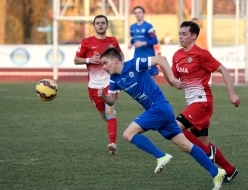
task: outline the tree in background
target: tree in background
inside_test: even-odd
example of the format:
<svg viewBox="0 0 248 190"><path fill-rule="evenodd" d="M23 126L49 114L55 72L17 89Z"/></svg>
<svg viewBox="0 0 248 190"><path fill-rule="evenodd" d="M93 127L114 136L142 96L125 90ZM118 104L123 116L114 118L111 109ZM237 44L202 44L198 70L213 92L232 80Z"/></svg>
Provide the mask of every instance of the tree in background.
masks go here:
<svg viewBox="0 0 248 190"><path fill-rule="evenodd" d="M50 0L10 0L6 2L7 6L6 13L7 11L6 21L6 26L5 31L6 37L5 39L7 44L42 44L46 43L46 33L37 32L37 27L44 25L47 22L49 22L49 18L47 16L47 12Z"/></svg>
<svg viewBox="0 0 248 190"><path fill-rule="evenodd" d="M0 0L0 7L2 7L2 12L0 9L0 44L4 44L5 42L5 21L6 13L5 9L6 5L6 0Z"/></svg>

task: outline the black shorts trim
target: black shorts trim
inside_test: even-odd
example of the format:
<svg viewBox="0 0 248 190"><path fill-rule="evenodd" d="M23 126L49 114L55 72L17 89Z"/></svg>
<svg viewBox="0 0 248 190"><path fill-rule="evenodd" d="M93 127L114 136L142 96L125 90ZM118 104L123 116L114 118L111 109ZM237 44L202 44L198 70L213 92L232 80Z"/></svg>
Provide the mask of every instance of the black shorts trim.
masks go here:
<svg viewBox="0 0 248 190"><path fill-rule="evenodd" d="M176 118L176 120L182 123L186 129L187 129L193 126L192 123L191 123L180 113Z"/></svg>
<svg viewBox="0 0 248 190"><path fill-rule="evenodd" d="M203 128L200 132L198 129L194 128L189 130L191 131L191 133L195 135L197 137L208 136L208 128Z"/></svg>

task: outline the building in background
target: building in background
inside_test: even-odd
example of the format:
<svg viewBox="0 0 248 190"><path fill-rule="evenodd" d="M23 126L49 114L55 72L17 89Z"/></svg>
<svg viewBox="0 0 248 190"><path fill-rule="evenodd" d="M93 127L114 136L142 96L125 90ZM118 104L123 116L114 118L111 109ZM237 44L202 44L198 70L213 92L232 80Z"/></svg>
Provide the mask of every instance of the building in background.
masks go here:
<svg viewBox="0 0 248 190"><path fill-rule="evenodd" d="M52 44L52 21L53 17L52 8L52 0L28 0L16 1L0 0L0 28L0 44ZM159 40L163 42L169 33L170 37L170 43L177 43L178 27L178 14L179 0L175 1L176 0L137 0L135 1L130 1L130 12L132 12L133 7L139 5L143 6L147 10L146 15L146 19L150 22L154 23ZM234 34L235 36L235 5L233 0L213 0L214 3L213 10L215 17L213 23L213 45L230 45L235 43ZM84 37L92 35L93 29L91 22L85 21L63 21L59 21L59 42L63 44L76 44ZM73 16L85 15L84 1L78 0L61 0L61 12L64 12L64 15ZM124 23L119 21L110 21L109 26L109 35L115 36L122 43L124 39ZM96 15L101 13L102 9L101 0L90 0L90 15ZM199 0L198 3L201 8L199 12L203 28L207 28L206 17L206 0ZM186 21L191 19L191 6L192 0L183 0L184 4L183 9L183 17ZM240 43L244 43L245 38L242 32L245 30L245 22L240 22L240 33L239 35ZM113 15L111 4L105 4L107 16ZM118 6L119 0L105 1L110 2ZM129 19L130 23L134 22L135 19L131 13ZM68 9L64 9L66 5Z"/></svg>

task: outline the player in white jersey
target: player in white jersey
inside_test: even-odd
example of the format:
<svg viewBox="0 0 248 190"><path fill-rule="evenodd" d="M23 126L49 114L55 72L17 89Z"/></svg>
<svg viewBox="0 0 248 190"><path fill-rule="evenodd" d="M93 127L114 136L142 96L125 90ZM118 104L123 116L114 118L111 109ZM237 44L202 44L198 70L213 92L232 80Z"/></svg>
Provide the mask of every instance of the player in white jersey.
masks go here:
<svg viewBox="0 0 248 190"><path fill-rule="evenodd" d="M195 41L199 35L200 29L197 23L190 21L186 21L181 24L179 32L179 39L180 43L183 48L180 49L174 54L172 68L175 77L181 80L184 84L185 98L187 105L176 118L179 125L184 131L185 136L193 143L197 145L204 150L205 153L208 154L210 159L215 162L226 171L225 182L229 182L237 176L238 170L225 158L220 149L209 141L208 136L208 131L210 124L210 119L213 113L213 96L210 87L208 83L212 73L216 71L221 73L225 82L230 100L231 103L238 107L241 102L240 98L235 94L230 75L227 69L209 53L210 52L195 45Z"/></svg>
<svg viewBox="0 0 248 190"><path fill-rule="evenodd" d="M95 29L96 35L83 39L76 54L74 61L76 65L86 64L88 71L89 81L88 86L88 90L89 96L92 102L99 112L104 121L106 121L107 125L107 129L109 137L109 144L106 146L112 155L115 155L116 149L117 125L116 113L114 109L114 105L112 106L105 105L105 104L97 95L97 90L103 88L104 88L106 93L108 91L109 81L109 74L105 71L104 71L99 57L104 50L109 47L116 47L123 57L124 56L115 37L110 37L106 36L106 31L108 27L108 21L106 16L102 15L97 15L93 22Z"/></svg>

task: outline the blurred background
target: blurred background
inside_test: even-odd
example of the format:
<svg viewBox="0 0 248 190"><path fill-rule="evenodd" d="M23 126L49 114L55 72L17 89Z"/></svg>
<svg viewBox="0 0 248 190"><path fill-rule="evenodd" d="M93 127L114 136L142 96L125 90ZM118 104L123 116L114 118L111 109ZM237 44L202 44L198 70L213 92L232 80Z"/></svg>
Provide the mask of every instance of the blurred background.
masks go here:
<svg viewBox="0 0 248 190"><path fill-rule="evenodd" d="M190 20L193 18L198 18L201 30L207 33L208 50L224 65L230 70L235 84L248 84L248 64L246 58L247 46L248 42L246 37L248 25L247 18L248 0L135 0L0 0L0 81L21 80L35 80L42 77L48 77L58 80L77 80L81 81L88 75L85 66L75 66L73 60L78 46L83 38L94 35L94 29L92 23L94 16L98 14L103 14L109 17L109 27L107 35L116 36L127 59L132 58L132 50L128 50L129 36L129 26L136 21L133 12L133 8L138 5L142 6L146 10L145 19L154 25L159 41L156 51L166 55L171 63L172 54L180 47L178 44L178 33L179 25L185 20ZM216 73L214 82L222 82Z"/></svg>
<svg viewBox="0 0 248 190"><path fill-rule="evenodd" d="M0 26L1 30L0 35L0 44L52 44L53 0L0 0L1 6ZM180 5L180 0L130 0L129 7L129 18L125 18L125 22L134 23L135 19L132 11L135 6L139 5L144 7L146 11L146 19L153 24L161 43L165 43L164 37L171 36L171 43L178 43L178 29L180 14L177 12L181 11L184 20L191 20L192 16L192 2L197 6L197 11L193 17L197 17L205 29L207 26L207 0L183 0L183 6L179 11ZM236 8L235 0L213 0L213 45L235 45ZM88 16L93 16L102 13L103 2L105 2L105 14L108 16L116 16L115 11L119 14L119 5L126 0L89 0L89 7L85 7L87 5L85 0L60 0L60 7L61 15L65 16L86 16L88 11ZM59 43L76 44L80 43L81 39L94 34L94 31L91 20L69 20L59 20ZM120 43L124 43L124 22L121 20L110 21L109 31L109 35L116 36ZM245 30L245 4L246 0L240 0L240 43L244 44L245 38L244 32ZM85 26L90 22L90 27Z"/></svg>

